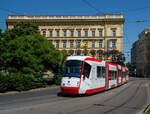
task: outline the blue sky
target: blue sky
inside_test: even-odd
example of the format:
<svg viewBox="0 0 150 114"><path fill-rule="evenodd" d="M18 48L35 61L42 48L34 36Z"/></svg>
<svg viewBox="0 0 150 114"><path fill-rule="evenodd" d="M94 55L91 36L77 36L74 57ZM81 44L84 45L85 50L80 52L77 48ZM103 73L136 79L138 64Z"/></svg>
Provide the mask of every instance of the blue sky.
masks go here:
<svg viewBox="0 0 150 114"><path fill-rule="evenodd" d="M124 50L127 62L128 61L130 61L130 50L133 42L137 40L138 38L138 34L144 30L146 28L150 26L150 0L86 0L95 8L90 7L84 0L1 0L0 7L0 28L4 31L6 27L5 21L8 17L8 13L9 14L23 15L25 13L28 15L93 15L98 13L99 14L106 14L104 13L114 14L118 13L123 12L125 20L124 29ZM144 22L137 23L136 20L144 20ZM95 11L96 8L99 12Z"/></svg>

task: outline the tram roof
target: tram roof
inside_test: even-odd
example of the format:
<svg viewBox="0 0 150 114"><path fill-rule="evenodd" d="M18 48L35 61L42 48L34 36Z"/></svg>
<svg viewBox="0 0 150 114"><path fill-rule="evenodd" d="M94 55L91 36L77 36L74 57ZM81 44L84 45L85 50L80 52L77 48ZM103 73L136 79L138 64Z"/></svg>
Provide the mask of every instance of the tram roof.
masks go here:
<svg viewBox="0 0 150 114"><path fill-rule="evenodd" d="M68 55L67 60L79 60L84 61L86 57L87 58L93 58L89 56L69 56Z"/></svg>

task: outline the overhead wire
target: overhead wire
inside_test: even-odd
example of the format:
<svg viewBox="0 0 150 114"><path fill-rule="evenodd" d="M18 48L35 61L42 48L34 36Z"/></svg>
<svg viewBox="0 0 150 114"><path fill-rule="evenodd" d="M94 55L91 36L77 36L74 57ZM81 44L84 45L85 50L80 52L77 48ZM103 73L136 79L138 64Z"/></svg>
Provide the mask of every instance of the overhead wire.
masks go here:
<svg viewBox="0 0 150 114"><path fill-rule="evenodd" d="M97 12L97 14L105 14L97 8L96 7L86 0L82 0L85 4L86 2L86 4Z"/></svg>

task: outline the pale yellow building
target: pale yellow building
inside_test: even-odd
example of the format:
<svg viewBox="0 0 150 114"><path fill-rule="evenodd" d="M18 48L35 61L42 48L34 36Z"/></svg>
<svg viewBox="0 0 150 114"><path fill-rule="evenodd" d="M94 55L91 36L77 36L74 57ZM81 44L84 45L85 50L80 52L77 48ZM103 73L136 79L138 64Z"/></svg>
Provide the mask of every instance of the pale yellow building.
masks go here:
<svg viewBox="0 0 150 114"><path fill-rule="evenodd" d="M30 21L37 24L39 28L41 35L45 36L48 40L52 42L54 46L60 50L66 51L68 54L73 55L84 55L87 53L91 53L93 57L95 57L99 59L109 59L110 57L105 58L103 53L109 51L113 50L117 50L122 53L123 53L123 25L125 20L122 14L114 14L112 15L106 14L104 15L59 15L41 16L37 16L17 15L10 15L8 16L8 20L6 22L7 26L9 29L13 28L14 24L15 24L20 21Z"/></svg>

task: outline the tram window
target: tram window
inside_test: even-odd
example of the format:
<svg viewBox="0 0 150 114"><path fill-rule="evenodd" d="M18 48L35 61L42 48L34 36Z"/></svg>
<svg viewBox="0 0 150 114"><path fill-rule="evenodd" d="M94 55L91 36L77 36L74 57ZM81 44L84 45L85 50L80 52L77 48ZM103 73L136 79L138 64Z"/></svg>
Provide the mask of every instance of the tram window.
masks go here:
<svg viewBox="0 0 150 114"><path fill-rule="evenodd" d="M90 78L89 77L91 69L91 65L89 65L89 64L85 62L84 67L83 73L84 77Z"/></svg>
<svg viewBox="0 0 150 114"><path fill-rule="evenodd" d="M115 71L109 71L109 80L115 80L116 78L116 76L117 72Z"/></svg>
<svg viewBox="0 0 150 114"><path fill-rule="evenodd" d="M99 66L97 66L97 77L100 78L101 76L101 67Z"/></svg>
<svg viewBox="0 0 150 114"><path fill-rule="evenodd" d="M102 77L105 78L105 67L102 67Z"/></svg>
<svg viewBox="0 0 150 114"><path fill-rule="evenodd" d="M76 60L68 60L70 61L66 61L64 72L63 76L66 77L80 77L80 75L82 67L82 61Z"/></svg>
<svg viewBox="0 0 150 114"><path fill-rule="evenodd" d="M97 77L100 78L105 78L105 67L97 66Z"/></svg>

